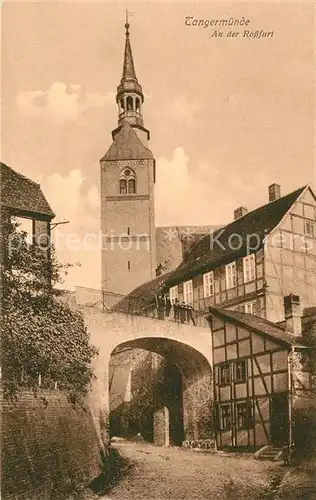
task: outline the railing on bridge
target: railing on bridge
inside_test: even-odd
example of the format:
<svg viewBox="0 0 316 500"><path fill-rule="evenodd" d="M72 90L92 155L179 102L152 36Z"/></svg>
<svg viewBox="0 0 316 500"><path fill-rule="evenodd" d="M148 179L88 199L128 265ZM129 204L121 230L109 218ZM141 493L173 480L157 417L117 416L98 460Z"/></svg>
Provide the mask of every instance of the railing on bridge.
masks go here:
<svg viewBox="0 0 316 500"><path fill-rule="evenodd" d="M105 311L111 311L117 303L121 301L124 297L124 295L112 292L84 287L76 286L75 289L76 303L79 305L83 305L91 307L95 307L101 309Z"/></svg>
<svg viewBox="0 0 316 500"><path fill-rule="evenodd" d="M167 299L161 295L147 298L141 297L126 296L108 291L82 287L76 287L76 304L81 305L98 308L106 312L120 312L129 315L144 316L161 320L172 321L183 324L189 324L201 326L206 326L205 311L197 310L190 306L185 304L173 304Z"/></svg>

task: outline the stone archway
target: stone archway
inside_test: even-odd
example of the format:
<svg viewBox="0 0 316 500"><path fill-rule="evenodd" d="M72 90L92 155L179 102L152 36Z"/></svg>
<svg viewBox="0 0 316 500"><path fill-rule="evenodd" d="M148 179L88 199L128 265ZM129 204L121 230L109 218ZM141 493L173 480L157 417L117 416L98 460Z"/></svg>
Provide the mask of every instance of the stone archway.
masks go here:
<svg viewBox="0 0 316 500"><path fill-rule="evenodd" d="M123 369L121 373L117 371L121 377L125 376L127 385L120 388L125 392L124 401L120 401L119 412L116 407L111 407L111 424L119 429L117 423L120 418L121 431L128 433L145 432L150 437L150 429L142 427L142 417L145 413L147 417L146 423L148 427L152 424L152 440L158 445L181 445L183 441L206 440L212 438L213 411L212 400L212 373L209 361L199 352L193 348L181 342L171 339L160 337L144 337L124 342L115 347L111 353L113 357L121 356L121 363L126 362L129 351L136 350L145 353L151 353L149 366L146 354L139 357L133 368L134 374ZM118 387L113 388L109 398L110 406L118 395ZM109 387L113 382L113 370L109 371ZM151 405L152 413L144 406ZM132 425L135 420L139 423L139 427Z"/></svg>
<svg viewBox="0 0 316 500"><path fill-rule="evenodd" d="M84 313L86 327L90 333L91 341L99 350L99 354L93 362L93 367L95 375L89 396L89 404L100 439L100 443L107 445L109 438L109 413L110 405L108 388L110 379L109 364L111 354L120 346L130 346L156 353L166 358L169 362L177 367L182 375L183 422L185 439L189 441L209 439L212 434L212 374L211 370L212 360L211 334L208 328L144 317L119 313L107 313L94 307L80 306ZM166 432L159 441L167 443Z"/></svg>

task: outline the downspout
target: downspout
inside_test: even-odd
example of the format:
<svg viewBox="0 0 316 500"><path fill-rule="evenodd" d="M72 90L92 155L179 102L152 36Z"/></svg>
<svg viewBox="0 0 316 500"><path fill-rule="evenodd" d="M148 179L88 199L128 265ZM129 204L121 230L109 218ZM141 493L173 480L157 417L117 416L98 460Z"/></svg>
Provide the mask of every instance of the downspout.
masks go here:
<svg viewBox="0 0 316 500"><path fill-rule="evenodd" d="M217 443L218 433L218 428L220 416L219 411L219 407L218 402L216 399L216 387L215 383L214 352L213 346L214 346L213 339L214 341L213 330L213 317L210 313L209 321L209 325L211 333L211 369L212 373L213 405L212 415L213 419L214 428L213 428L215 440L214 438L214 448L216 452L218 449Z"/></svg>
<svg viewBox="0 0 316 500"><path fill-rule="evenodd" d="M288 457L290 458L291 451L292 447L293 436L292 423L293 403L292 386L292 356L295 352L295 348L292 344L291 349L291 351L288 356Z"/></svg>

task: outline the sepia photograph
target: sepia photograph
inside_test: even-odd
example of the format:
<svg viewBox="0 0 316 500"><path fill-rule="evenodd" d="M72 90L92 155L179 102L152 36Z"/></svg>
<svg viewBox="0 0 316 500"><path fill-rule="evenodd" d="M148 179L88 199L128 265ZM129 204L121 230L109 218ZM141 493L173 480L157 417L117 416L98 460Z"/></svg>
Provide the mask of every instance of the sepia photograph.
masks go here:
<svg viewBox="0 0 316 500"><path fill-rule="evenodd" d="M0 273L1 358L0 363L1 432L1 499L6 500L179 500L244 499L291 500L316 499L316 183L315 150L315 3L310 1L201 1L1 0Z"/></svg>

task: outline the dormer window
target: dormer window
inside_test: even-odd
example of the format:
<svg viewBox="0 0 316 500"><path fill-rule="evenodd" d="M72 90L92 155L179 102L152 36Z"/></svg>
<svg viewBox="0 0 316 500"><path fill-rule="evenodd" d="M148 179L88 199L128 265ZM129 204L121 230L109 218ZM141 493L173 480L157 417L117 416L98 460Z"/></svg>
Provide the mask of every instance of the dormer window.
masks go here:
<svg viewBox="0 0 316 500"><path fill-rule="evenodd" d="M128 168L125 168L122 172L120 176L119 185L120 194L135 194L136 192L136 178L135 173L132 169Z"/></svg>

